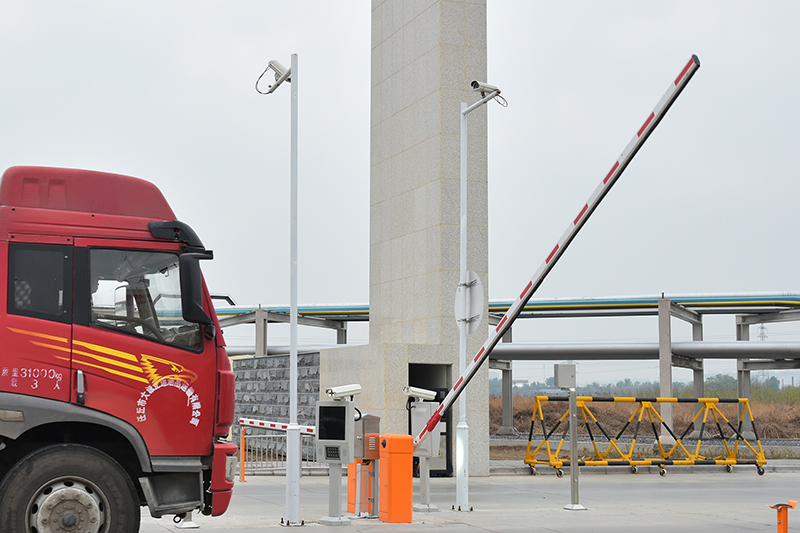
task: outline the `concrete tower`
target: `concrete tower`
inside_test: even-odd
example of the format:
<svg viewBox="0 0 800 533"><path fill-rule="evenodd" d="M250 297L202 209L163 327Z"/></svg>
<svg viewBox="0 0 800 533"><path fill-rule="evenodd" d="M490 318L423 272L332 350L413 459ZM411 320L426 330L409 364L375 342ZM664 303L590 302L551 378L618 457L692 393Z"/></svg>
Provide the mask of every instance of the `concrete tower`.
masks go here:
<svg viewBox="0 0 800 533"><path fill-rule="evenodd" d="M454 301L459 278L459 232L460 104L480 99L468 86L472 80L486 80L486 0L372 0L370 240L370 345L324 350L321 355L321 388L359 382L365 391L356 399L359 409L382 417L383 433L408 433L408 414L402 388L406 385L450 389L460 374L458 358L458 329L454 316ZM478 273L484 285L485 303L488 299L487 126L485 106L469 115L468 207L468 267ZM470 475L488 475L488 366L480 370L467 389L467 421L470 428ZM468 339L467 358L474 356L488 335L486 308L483 321ZM451 415L450 432L454 446L458 413L456 404Z"/></svg>

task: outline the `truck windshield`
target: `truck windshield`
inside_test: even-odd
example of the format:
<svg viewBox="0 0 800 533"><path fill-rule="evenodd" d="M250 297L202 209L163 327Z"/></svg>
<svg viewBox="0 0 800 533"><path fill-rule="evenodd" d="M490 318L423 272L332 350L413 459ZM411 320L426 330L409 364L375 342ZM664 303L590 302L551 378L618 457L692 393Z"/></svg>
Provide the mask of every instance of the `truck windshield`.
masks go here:
<svg viewBox="0 0 800 533"><path fill-rule="evenodd" d="M92 317L92 324L130 334L141 336L196 351L202 348L202 340L199 325L185 321L182 316L179 263L177 254L166 252L96 248L89 251L90 262Z"/></svg>

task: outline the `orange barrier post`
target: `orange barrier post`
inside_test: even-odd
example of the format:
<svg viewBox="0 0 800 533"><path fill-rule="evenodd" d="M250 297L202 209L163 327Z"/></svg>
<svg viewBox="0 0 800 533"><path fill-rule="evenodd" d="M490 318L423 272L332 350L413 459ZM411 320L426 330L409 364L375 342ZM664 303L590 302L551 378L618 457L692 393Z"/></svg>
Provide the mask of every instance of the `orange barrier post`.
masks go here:
<svg viewBox="0 0 800 533"><path fill-rule="evenodd" d="M409 435L397 435L383 434L380 440L380 473L379 518L382 522L397 523L410 523L412 519L412 474L414 439Z"/></svg>
<svg viewBox="0 0 800 533"><path fill-rule="evenodd" d="M245 432L244 428L240 426L240 447L239 451L240 455L240 481L245 483L245 455L246 451L245 446Z"/></svg>
<svg viewBox="0 0 800 533"><path fill-rule="evenodd" d="M768 505L766 506L777 510L777 533L788 533L788 507L794 509L798 502L794 500L790 500L786 503L780 503L773 505Z"/></svg>

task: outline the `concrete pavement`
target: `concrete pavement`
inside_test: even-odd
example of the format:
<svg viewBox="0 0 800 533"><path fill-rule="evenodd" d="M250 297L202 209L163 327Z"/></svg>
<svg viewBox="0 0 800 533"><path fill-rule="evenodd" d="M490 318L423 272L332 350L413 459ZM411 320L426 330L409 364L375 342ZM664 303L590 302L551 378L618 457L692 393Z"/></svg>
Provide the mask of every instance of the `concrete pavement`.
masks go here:
<svg viewBox="0 0 800 533"><path fill-rule="evenodd" d="M800 469L795 461L775 461L767 465L767 474L758 477L754 467L737 467L731 475L720 468L693 471L673 469L663 478L655 472L634 475L624 468L605 475L583 475L580 480L580 502L589 509L585 511L568 511L562 508L570 502L569 474L560 479L552 475L497 475L470 479L469 498L473 512L458 512L450 508L455 501L455 478L435 478L431 480L432 501L441 509L436 513L414 513L412 524L387 524L377 520L353 519L346 530L355 532L434 531L474 532L483 531L511 532L534 531L556 532L677 531L728 532L733 531L773 531L776 526L776 512L764 506L800 498ZM237 483L231 506L224 516L216 518L194 516L200 528L194 531L249 533L279 527L285 511L285 478L280 476L250 476L245 483ZM316 522L328 513L328 477L303 477L301 481L300 510L306 528L326 528ZM143 508L141 532L147 533L181 532L169 518L154 520ZM789 512L790 531L800 531L800 509ZM414 480L416 502L419 480Z"/></svg>

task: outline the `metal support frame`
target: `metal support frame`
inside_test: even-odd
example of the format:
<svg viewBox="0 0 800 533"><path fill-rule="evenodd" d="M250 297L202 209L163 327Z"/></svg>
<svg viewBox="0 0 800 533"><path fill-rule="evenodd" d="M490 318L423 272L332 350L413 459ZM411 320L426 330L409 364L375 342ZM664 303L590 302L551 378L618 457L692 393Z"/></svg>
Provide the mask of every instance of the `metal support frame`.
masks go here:
<svg viewBox="0 0 800 533"><path fill-rule="evenodd" d="M221 328L245 324L255 324L256 332L256 355L267 355L267 331L269 323L291 323L291 315L286 313L272 311L264 309L258 309L244 313L219 319ZM337 338L337 344L347 344L347 322L342 320L334 320L317 317L306 317L298 314L297 319L298 325L336 330Z"/></svg>

